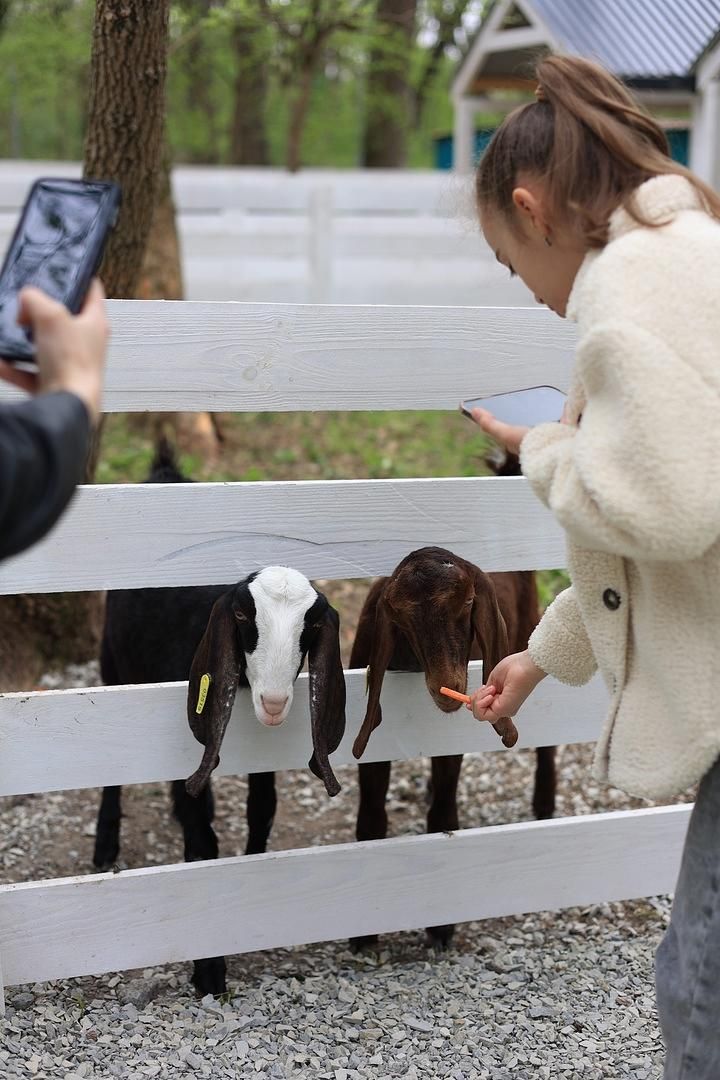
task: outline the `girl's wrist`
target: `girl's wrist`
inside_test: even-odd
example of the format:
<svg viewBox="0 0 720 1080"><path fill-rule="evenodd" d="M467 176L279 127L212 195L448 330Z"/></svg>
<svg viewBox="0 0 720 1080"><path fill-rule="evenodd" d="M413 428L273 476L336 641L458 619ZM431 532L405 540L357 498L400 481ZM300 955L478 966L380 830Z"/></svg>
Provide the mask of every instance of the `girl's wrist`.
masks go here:
<svg viewBox="0 0 720 1080"><path fill-rule="evenodd" d="M546 677L548 673L538 666L532 658L527 648L522 655L524 664L526 668L529 678L534 681L534 685L539 684Z"/></svg>

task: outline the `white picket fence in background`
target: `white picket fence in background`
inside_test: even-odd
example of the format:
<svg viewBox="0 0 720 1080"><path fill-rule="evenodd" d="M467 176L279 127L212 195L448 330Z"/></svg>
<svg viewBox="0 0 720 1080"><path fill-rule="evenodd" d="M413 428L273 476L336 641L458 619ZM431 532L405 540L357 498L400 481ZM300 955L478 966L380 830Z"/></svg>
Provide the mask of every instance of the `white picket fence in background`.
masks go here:
<svg viewBox="0 0 720 1080"><path fill-rule="evenodd" d="M656 894L673 889L690 807L684 805L460 831L452 835L416 836L0 886L0 970L6 985L91 974L181 960ZM111 486L84 487L55 530L35 548L0 565L1 593L233 582L259 566L283 561L316 578L365 577L390 572L400 558L424 543L446 546L490 571L563 566L564 536L521 478ZM573 343L572 329L540 309L346 308L265 305L112 302L113 331L106 404L108 411L182 409L248 410L450 408L467 392L510 389L536 381L539 361L546 380L566 386ZM184 683L0 695L0 795L155 781L191 775L202 752L186 727ZM465 710L451 716L439 714L425 691L422 675L389 674L383 693L385 721L370 742L366 760L408 759L419 755L505 751L489 726L474 723ZM303 675L290 717L280 730L263 729L254 717L247 692L239 693L218 772L232 773L305 767L312 747ZM598 679L580 691L546 681L519 717L520 747L594 741L607 703ZM348 671L348 732L333 762L351 763L350 746L364 715L364 672ZM209 898L222 919L207 919Z"/></svg>
<svg viewBox="0 0 720 1080"><path fill-rule="evenodd" d="M379 170L305 170L293 176L279 169L177 167L173 173L187 299L350 304L516 305L529 303L526 289L498 265L481 240L473 207L472 180L441 171ZM31 182L40 175L81 175L77 163L0 162L0 251L6 245Z"/></svg>

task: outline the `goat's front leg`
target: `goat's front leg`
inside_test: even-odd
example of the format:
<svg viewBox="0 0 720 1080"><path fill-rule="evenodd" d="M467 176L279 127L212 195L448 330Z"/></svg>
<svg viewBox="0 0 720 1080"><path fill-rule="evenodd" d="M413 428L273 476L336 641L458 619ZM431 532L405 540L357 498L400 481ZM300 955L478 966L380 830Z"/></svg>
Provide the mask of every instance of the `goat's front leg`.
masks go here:
<svg viewBox="0 0 720 1080"><path fill-rule="evenodd" d="M385 762L360 764L358 770L360 796L355 838L360 841L382 839L386 837L388 824L386 801L391 774L391 762ZM367 935L350 939L350 946L353 951L358 951L376 944L378 940L378 935Z"/></svg>
<svg viewBox="0 0 720 1080"><path fill-rule="evenodd" d="M265 773L253 774L248 775L248 789L247 810L248 836L245 854L256 854L265 852L275 816L277 802L274 771Z"/></svg>
<svg viewBox="0 0 720 1080"><path fill-rule="evenodd" d="M431 764L430 804L427 817L427 832L431 833L456 831L459 826L457 803L457 790L463 757L459 755L444 757L432 757ZM428 941L432 946L444 949L448 947L453 936L455 928L453 924L427 927Z"/></svg>
<svg viewBox="0 0 720 1080"><path fill-rule="evenodd" d="M103 789L97 821L93 859L94 866L99 870L109 870L116 864L119 855L121 808L121 786L108 786Z"/></svg>
<svg viewBox="0 0 720 1080"><path fill-rule="evenodd" d="M538 747L536 751L536 765L534 789L532 805L535 817L540 820L552 818L555 810L556 786L556 747L551 746L547 747Z"/></svg>
<svg viewBox="0 0 720 1080"><path fill-rule="evenodd" d="M185 861L191 862L218 858L217 838L212 826L214 815L214 803L211 784L207 784L196 797L189 796L184 780L175 780L172 785L173 812L183 829ZM207 994L217 995L226 992L226 964L223 956L195 959L192 981L201 997Z"/></svg>

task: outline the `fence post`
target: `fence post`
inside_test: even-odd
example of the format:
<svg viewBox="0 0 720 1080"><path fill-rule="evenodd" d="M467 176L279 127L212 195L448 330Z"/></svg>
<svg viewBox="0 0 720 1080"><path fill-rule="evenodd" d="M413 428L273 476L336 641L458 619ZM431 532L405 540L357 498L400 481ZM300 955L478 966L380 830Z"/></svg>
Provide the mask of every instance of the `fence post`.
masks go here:
<svg viewBox="0 0 720 1080"><path fill-rule="evenodd" d="M315 187L310 193L308 227L309 298L311 303L327 303L331 301L333 249L333 214L334 204L332 187L328 185Z"/></svg>

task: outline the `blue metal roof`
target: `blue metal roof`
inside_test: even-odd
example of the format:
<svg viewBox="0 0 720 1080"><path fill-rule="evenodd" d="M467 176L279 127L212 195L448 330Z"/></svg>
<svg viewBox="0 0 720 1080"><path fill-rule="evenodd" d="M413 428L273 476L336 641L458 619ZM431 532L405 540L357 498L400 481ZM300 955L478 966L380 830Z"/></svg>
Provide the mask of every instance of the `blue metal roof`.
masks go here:
<svg viewBox="0 0 720 1080"><path fill-rule="evenodd" d="M720 0L525 0L528 11L534 10L564 50L598 60L615 73L628 79L650 80L655 79L686 78L692 75L695 63L720 32Z"/></svg>

